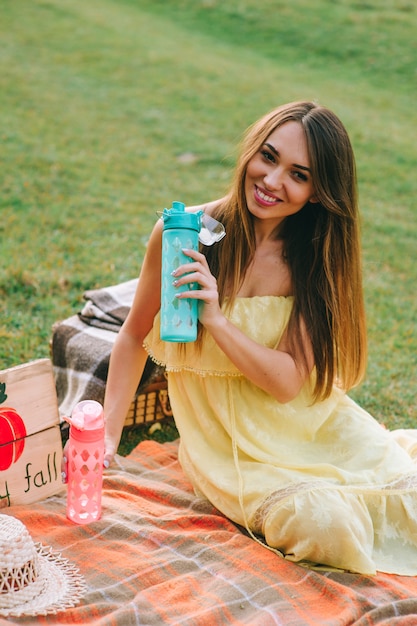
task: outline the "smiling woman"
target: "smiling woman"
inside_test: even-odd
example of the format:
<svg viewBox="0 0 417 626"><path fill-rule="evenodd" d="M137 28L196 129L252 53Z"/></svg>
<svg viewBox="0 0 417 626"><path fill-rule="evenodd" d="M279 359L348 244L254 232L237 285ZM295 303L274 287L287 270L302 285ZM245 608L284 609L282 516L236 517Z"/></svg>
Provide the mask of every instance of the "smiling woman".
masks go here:
<svg viewBox="0 0 417 626"><path fill-rule="evenodd" d="M172 283L178 299L198 300L200 325L197 341L185 344L162 341L160 333L162 223L158 222L151 233L133 304L112 350L104 405L106 417L106 461L110 462L116 452L128 407L148 357L165 366L172 409L181 440L179 456L183 468L196 489L229 518L245 527L254 539L263 535L268 548L278 551L291 561L328 565L370 575L380 571L417 575L417 468L409 450L416 448L412 433L389 432L345 394L364 374L366 346L354 155L347 132L338 117L324 106L302 101L280 106L260 119L246 134L229 193L223 199L192 207L187 211L204 211L225 225L226 237L214 246L181 250L189 258L172 272ZM189 283L199 284L199 290L189 288Z"/></svg>
<svg viewBox="0 0 417 626"><path fill-rule="evenodd" d="M312 178L310 172L306 138L302 127L299 123L289 121L273 131L266 142L248 163L245 179L245 191L247 206L256 226L256 249L239 290L239 296L248 296L274 294L279 295L292 295L293 290L291 276L283 247L283 239L274 235L287 217L296 213L308 202L314 203Z"/></svg>
<svg viewBox="0 0 417 626"><path fill-rule="evenodd" d="M252 215L262 220L268 220L272 228L276 228L279 223L288 216L297 212L308 202L315 202L313 185L310 170L306 138L302 126L296 122L287 122L274 131L256 155L249 162L246 174L245 191L248 208ZM259 207L269 209L257 215Z"/></svg>
<svg viewBox="0 0 417 626"><path fill-rule="evenodd" d="M328 395L336 376L346 390L352 388L363 376L366 358L366 345L355 163L350 139L341 121L329 109L307 102L299 102L280 107L265 115L247 131L237 167L233 186L226 201L213 208L213 215L234 233L240 233L229 242L230 247L216 247L204 250L211 269L217 279L220 303L239 295L294 295L295 301L286 335L285 351L293 355L300 371L309 372L313 362L316 367L315 397ZM259 190L274 201L267 202L259 197Z"/></svg>

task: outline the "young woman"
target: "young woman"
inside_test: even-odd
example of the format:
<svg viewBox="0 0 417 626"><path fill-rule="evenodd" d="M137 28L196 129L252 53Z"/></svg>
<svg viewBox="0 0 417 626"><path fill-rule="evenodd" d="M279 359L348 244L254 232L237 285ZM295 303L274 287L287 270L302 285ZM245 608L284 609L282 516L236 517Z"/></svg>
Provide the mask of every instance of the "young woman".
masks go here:
<svg viewBox="0 0 417 626"><path fill-rule="evenodd" d="M220 511L293 561L331 566L371 575L378 570L409 575L417 574L417 471L411 455L393 433L389 433L345 394L363 378L366 348L354 155L345 128L332 111L310 102L296 102L279 107L255 123L247 132L231 189L226 198L187 210L203 210L225 225L226 237L212 247L186 253L192 262L175 271L174 285L198 283L200 290L186 291L177 297L199 299L199 335L196 343L179 345L159 340L159 325L162 222L157 223L151 235L132 308L119 334L111 356L105 403L106 427L106 463L110 463L117 449L124 419L149 354L167 369L170 399L180 436L180 461L197 493L209 499Z"/></svg>

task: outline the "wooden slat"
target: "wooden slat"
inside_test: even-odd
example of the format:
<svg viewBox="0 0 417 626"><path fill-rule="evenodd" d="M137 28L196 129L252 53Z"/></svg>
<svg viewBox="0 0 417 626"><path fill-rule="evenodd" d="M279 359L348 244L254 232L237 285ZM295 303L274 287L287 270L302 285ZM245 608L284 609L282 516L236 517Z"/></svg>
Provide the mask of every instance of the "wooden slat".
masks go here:
<svg viewBox="0 0 417 626"><path fill-rule="evenodd" d="M0 471L0 508L21 504L29 504L53 495L64 489L62 482L60 465L62 457L62 450L59 426L55 426L42 432L26 437L24 450L19 460L4 471ZM3 448L6 446L0 446L0 456Z"/></svg>
<svg viewBox="0 0 417 626"><path fill-rule="evenodd" d="M52 365L50 359L42 359L0 371L0 435L0 508L21 504L28 504L57 493L63 489L60 468L62 453L62 445L60 432L58 407Z"/></svg>
<svg viewBox="0 0 417 626"><path fill-rule="evenodd" d="M49 359L41 359L4 370L0 370L0 384L5 384L7 399L0 405L0 409L5 406L14 408L22 418L25 424L27 435L38 432L59 423L59 413L52 364Z"/></svg>

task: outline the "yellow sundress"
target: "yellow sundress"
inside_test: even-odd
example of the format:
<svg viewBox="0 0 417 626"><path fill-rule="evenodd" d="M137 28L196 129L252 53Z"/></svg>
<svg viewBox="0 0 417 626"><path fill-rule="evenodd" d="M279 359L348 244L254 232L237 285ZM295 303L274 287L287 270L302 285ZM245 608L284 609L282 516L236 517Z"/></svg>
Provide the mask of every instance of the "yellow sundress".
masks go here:
<svg viewBox="0 0 417 626"><path fill-rule="evenodd" d="M308 381L294 401L283 404L245 378L206 332L200 351L195 343L179 346L159 340L159 314L152 329L145 341L145 346L154 361L166 365L170 399L180 437L180 462L198 494L202 495L230 519L265 539L266 543L292 561L323 565L371 575L378 571L408 575L417 575L417 466L413 457L417 456L417 431L388 431L337 387L326 401L312 404L311 385ZM233 324L258 343L275 349L287 325L293 304L293 297L263 296L237 299L227 315Z"/></svg>

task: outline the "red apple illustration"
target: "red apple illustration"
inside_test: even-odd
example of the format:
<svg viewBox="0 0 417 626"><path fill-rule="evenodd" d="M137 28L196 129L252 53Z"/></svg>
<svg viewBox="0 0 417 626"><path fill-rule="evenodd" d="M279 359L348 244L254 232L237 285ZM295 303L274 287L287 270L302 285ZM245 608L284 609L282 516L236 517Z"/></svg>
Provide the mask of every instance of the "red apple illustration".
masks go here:
<svg viewBox="0 0 417 626"><path fill-rule="evenodd" d="M20 416L14 408L0 406L0 471L6 470L19 459L23 451L24 447L26 432L25 424ZM0 405L7 400L5 383L0 383Z"/></svg>

